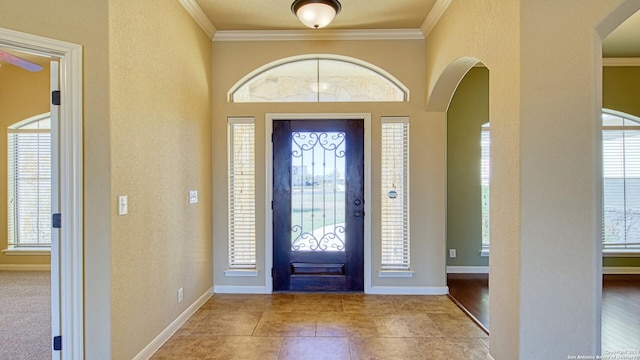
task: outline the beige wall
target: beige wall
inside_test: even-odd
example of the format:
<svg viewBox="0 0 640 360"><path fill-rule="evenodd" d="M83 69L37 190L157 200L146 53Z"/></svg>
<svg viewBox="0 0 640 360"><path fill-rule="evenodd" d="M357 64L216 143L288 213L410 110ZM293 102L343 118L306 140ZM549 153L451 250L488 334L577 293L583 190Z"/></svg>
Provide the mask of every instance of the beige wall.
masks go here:
<svg viewBox="0 0 640 360"><path fill-rule="evenodd" d="M264 121L266 113L372 113L372 152L370 156L372 163L372 240L372 286L422 287L445 287L443 252L444 222L436 221L444 216L444 197L437 190L443 174L434 169L441 159L433 156L429 149L436 143L441 143L444 129L427 121L424 106L424 42L419 40L402 41L361 41L249 42L214 42L213 57L214 71L212 140L213 144L213 195L215 207L213 220L214 236L214 274L216 286L265 286L264 275L269 273L265 268L265 185L265 133ZM407 103L261 103L247 104L227 102L227 91L244 76L259 67L276 60L301 54L337 54L361 59L384 69L404 83L411 90L411 101ZM411 233L412 269L416 271L413 279L385 279L376 277L380 267L380 231L379 227L380 189L379 175L380 133L380 116L409 116L411 123ZM228 116L253 116L256 122L257 246L259 277L250 278L225 277L223 272L227 267L227 190L226 125Z"/></svg>
<svg viewBox="0 0 640 360"><path fill-rule="evenodd" d="M85 289L85 350L87 359L128 359L134 356L211 286L211 206L210 179L211 169L210 124L211 42L177 2L61 0L53 2L0 0L0 27L83 45L84 267ZM116 195L129 194L129 216L116 216ZM187 190L200 190L200 201L197 205L187 206ZM184 286L185 298L181 305L177 305L177 289Z"/></svg>
<svg viewBox="0 0 640 360"><path fill-rule="evenodd" d="M211 88L211 42L177 1L129 0L113 0L109 7L110 16L109 31L111 135L111 186L113 197L111 203L111 267L112 359L130 359L136 355L189 306L212 287L211 204L211 114L210 110ZM117 216L116 196L128 195L128 216ZM198 190L199 202L190 206L188 202L188 190ZM184 302L177 304L177 290L184 287Z"/></svg>
<svg viewBox="0 0 640 360"><path fill-rule="evenodd" d="M48 66L42 71L33 73L12 65L5 65L0 68L0 80L2 84L0 90L0 204L7 204L7 127L33 116L49 112L49 73ZM51 256L8 256L4 253L0 253L0 265L18 265L49 264ZM7 228L7 205L0 206L0 250L7 249L8 245Z"/></svg>
<svg viewBox="0 0 640 360"><path fill-rule="evenodd" d="M490 351L495 359L565 358L573 354L595 354L600 348L600 290L601 255L598 247L600 206L596 126L601 106L601 64L600 41L596 28L604 35L614 27L609 24L599 24L624 1L544 1L532 0L510 1L495 0L472 2L454 2L427 40L427 77L430 118L440 120L456 85L462 76L466 58L481 59L490 70L489 109L492 135L491 254L491 320ZM634 4L622 12L630 15L639 2L628 1ZM625 17L616 13L616 21L622 21Z"/></svg>

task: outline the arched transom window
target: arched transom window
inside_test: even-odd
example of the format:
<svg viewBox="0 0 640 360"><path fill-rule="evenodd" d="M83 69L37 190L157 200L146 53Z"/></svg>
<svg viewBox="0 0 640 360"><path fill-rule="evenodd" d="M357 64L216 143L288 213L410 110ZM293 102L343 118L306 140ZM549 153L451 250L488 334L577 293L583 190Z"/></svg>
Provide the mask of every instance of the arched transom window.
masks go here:
<svg viewBox="0 0 640 360"><path fill-rule="evenodd" d="M386 71L376 66L354 58L332 55L314 55L308 56L286 58L266 65L250 73L233 86L228 94L228 101L241 103L252 102L401 102L409 100L409 92L408 88Z"/></svg>

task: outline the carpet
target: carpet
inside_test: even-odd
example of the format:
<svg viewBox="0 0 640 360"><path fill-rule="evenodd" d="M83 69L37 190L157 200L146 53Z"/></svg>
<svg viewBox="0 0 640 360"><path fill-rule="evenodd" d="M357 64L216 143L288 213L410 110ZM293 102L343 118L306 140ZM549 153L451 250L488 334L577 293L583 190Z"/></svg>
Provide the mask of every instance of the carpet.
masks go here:
<svg viewBox="0 0 640 360"><path fill-rule="evenodd" d="M51 359L51 319L50 288L50 273L41 271L0 271L0 359L7 360L30 360Z"/></svg>

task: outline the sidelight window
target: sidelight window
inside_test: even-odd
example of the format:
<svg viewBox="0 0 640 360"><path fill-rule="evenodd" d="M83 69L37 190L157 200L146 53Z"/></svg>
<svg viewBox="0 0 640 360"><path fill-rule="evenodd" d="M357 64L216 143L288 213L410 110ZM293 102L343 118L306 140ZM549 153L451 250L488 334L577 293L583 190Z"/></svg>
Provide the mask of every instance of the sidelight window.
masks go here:
<svg viewBox="0 0 640 360"><path fill-rule="evenodd" d="M386 117L382 119L381 160L381 183L382 187L381 204L382 266L382 270L410 270L409 201L408 191L409 183L408 175L409 163L409 125L408 118L398 118Z"/></svg>
<svg viewBox="0 0 640 360"><path fill-rule="evenodd" d="M228 118L228 142L229 146L228 153L228 222L229 242L228 247L229 265L230 269L256 269L256 239L255 216L255 175L254 122L253 118Z"/></svg>

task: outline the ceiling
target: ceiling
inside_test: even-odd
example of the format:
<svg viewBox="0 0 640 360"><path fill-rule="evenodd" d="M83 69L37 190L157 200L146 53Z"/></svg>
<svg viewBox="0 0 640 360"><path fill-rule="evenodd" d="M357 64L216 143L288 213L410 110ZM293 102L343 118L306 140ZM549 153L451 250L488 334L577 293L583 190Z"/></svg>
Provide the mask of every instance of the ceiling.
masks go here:
<svg viewBox="0 0 640 360"><path fill-rule="evenodd" d="M195 0L217 31L242 30L307 30L290 11L292 0ZM341 0L342 6L342 11L326 29L338 30L369 29L381 30L388 29L418 29L422 27L427 16L438 0ZM640 57L640 12L630 18L605 39L603 43L603 52L605 57Z"/></svg>
<svg viewBox="0 0 640 360"><path fill-rule="evenodd" d="M49 65L50 59L46 57L35 55L23 52L17 50L0 47L0 50L11 54L26 60L37 64L44 67L46 69ZM15 66L0 59L0 69L5 68L9 69L10 68Z"/></svg>
<svg viewBox="0 0 640 360"><path fill-rule="evenodd" d="M606 38L603 42L603 53L605 57L640 57L640 10L623 23Z"/></svg>
<svg viewBox="0 0 640 360"><path fill-rule="evenodd" d="M292 0L195 0L218 31L233 30L303 30L308 29L298 21L291 11ZM437 0L341 0L342 11L326 29L342 30L351 29L419 29L423 24L428 14Z"/></svg>

